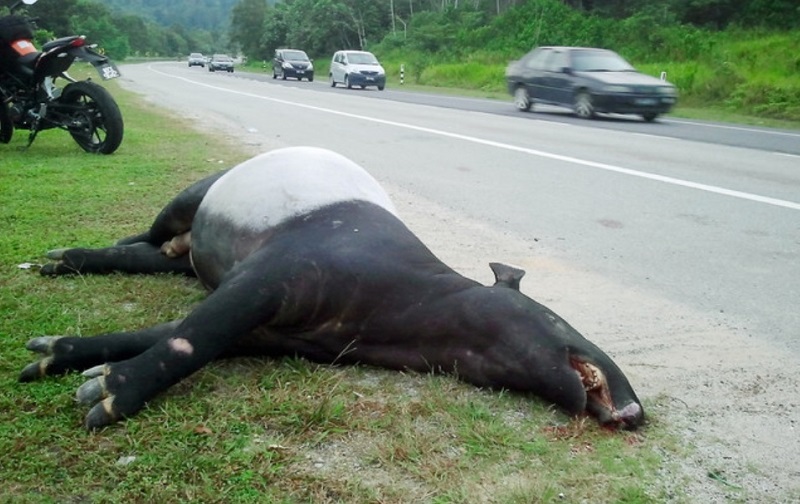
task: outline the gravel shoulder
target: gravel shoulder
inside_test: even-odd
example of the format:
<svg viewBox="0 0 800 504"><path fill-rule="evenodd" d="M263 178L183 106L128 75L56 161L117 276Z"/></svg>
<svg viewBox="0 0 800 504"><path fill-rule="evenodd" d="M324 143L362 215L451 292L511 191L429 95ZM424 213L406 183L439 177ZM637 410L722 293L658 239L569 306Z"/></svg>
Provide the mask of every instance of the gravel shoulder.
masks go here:
<svg viewBox="0 0 800 504"><path fill-rule="evenodd" d="M486 284L494 281L487 263L497 261L520 266L528 272L522 283L522 291L554 310L607 352L625 372L645 404L651 419L675 433L681 442L680 455L665 453L668 462L659 478L677 502L800 502L800 362L797 355L769 345L726 313L710 313L661 297L656 293L590 272L560 260L541 243L485 226L404 189L387 186L405 223L443 260L459 272ZM198 129L226 138L254 154L283 146L220 116L204 116L200 109L175 112L191 120ZM136 91L128 82L122 85ZM157 96L147 98L157 103Z"/></svg>

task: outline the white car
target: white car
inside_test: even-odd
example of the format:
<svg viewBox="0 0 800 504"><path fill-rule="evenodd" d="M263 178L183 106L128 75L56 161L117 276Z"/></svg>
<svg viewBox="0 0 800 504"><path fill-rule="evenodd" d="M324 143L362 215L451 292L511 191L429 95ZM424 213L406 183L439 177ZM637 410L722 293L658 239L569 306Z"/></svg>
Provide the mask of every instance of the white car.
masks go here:
<svg viewBox="0 0 800 504"><path fill-rule="evenodd" d="M335 87L339 82L349 89L355 86L363 88L370 86L375 86L380 90L385 89L386 73L378 60L372 53L364 51L357 51L346 50L336 52L332 59L329 76L331 86Z"/></svg>

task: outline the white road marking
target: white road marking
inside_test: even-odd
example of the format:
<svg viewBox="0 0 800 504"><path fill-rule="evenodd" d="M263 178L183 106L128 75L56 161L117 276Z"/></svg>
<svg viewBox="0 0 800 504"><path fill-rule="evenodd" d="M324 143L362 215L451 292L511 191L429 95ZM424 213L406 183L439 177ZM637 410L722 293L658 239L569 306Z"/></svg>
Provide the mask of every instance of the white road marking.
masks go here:
<svg viewBox="0 0 800 504"><path fill-rule="evenodd" d="M743 126L737 126L714 124L706 124L698 122L676 120L674 119L661 120L670 123L682 124L700 127L735 130L740 131L750 132L773 135L795 137L800 138L800 133L778 131L754 128L750 128Z"/></svg>
<svg viewBox="0 0 800 504"><path fill-rule="evenodd" d="M331 114L412 130L498 148L564 162L627 175L726 196L800 211L800 203L729 189L722 187L690 181L592 161L504 143L496 141L415 125L371 117L264 96L245 92L237 91L196 81L159 71L149 64L148 69L156 73L197 85L224 92ZM745 129L743 128L731 127L731 129Z"/></svg>

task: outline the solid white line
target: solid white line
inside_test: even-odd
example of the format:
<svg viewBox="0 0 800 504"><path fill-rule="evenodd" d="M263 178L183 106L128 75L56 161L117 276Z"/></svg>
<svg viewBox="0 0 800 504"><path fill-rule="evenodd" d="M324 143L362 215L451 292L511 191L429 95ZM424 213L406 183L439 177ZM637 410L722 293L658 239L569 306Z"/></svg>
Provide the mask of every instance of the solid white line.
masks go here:
<svg viewBox="0 0 800 504"><path fill-rule="evenodd" d="M251 93L236 91L204 83L158 71L149 64L148 68L155 73L219 91L235 94L321 112L402 128L465 141L545 158L608 171L708 192L800 211L800 203L793 202L725 188L621 167L557 154L451 132L404 123L360 115L258 95Z"/></svg>
<svg viewBox="0 0 800 504"><path fill-rule="evenodd" d="M800 133L768 130L755 128L751 128L740 126L734 126L715 124L708 124L696 122L671 119L661 121L666 122L696 126L710 128L725 129L749 132L772 135L796 137L800 138Z"/></svg>

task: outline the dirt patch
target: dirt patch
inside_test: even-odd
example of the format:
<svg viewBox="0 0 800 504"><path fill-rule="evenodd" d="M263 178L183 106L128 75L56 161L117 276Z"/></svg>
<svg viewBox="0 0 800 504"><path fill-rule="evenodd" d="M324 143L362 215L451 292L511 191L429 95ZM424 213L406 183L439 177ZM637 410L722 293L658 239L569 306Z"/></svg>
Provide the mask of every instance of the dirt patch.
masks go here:
<svg viewBox="0 0 800 504"><path fill-rule="evenodd" d="M496 260L521 267L529 273L522 281L522 291L553 309L613 357L627 375L643 401L652 421L668 428L681 439L682 446L672 452L661 454L668 460L659 479L675 502L787 502L800 500L800 401L799 390L800 363L795 355L771 347L723 314L706 312L661 297L656 293L584 270L558 259L541 243L482 225L399 187L386 186L405 222L442 260L461 273L484 283L494 282L488 263ZM254 154L276 147L275 142L218 116L206 116L197 108L186 114L196 127L218 136L223 135ZM309 466L323 470L330 461L330 454L309 454ZM377 472L374 481L381 482L381 474Z"/></svg>

